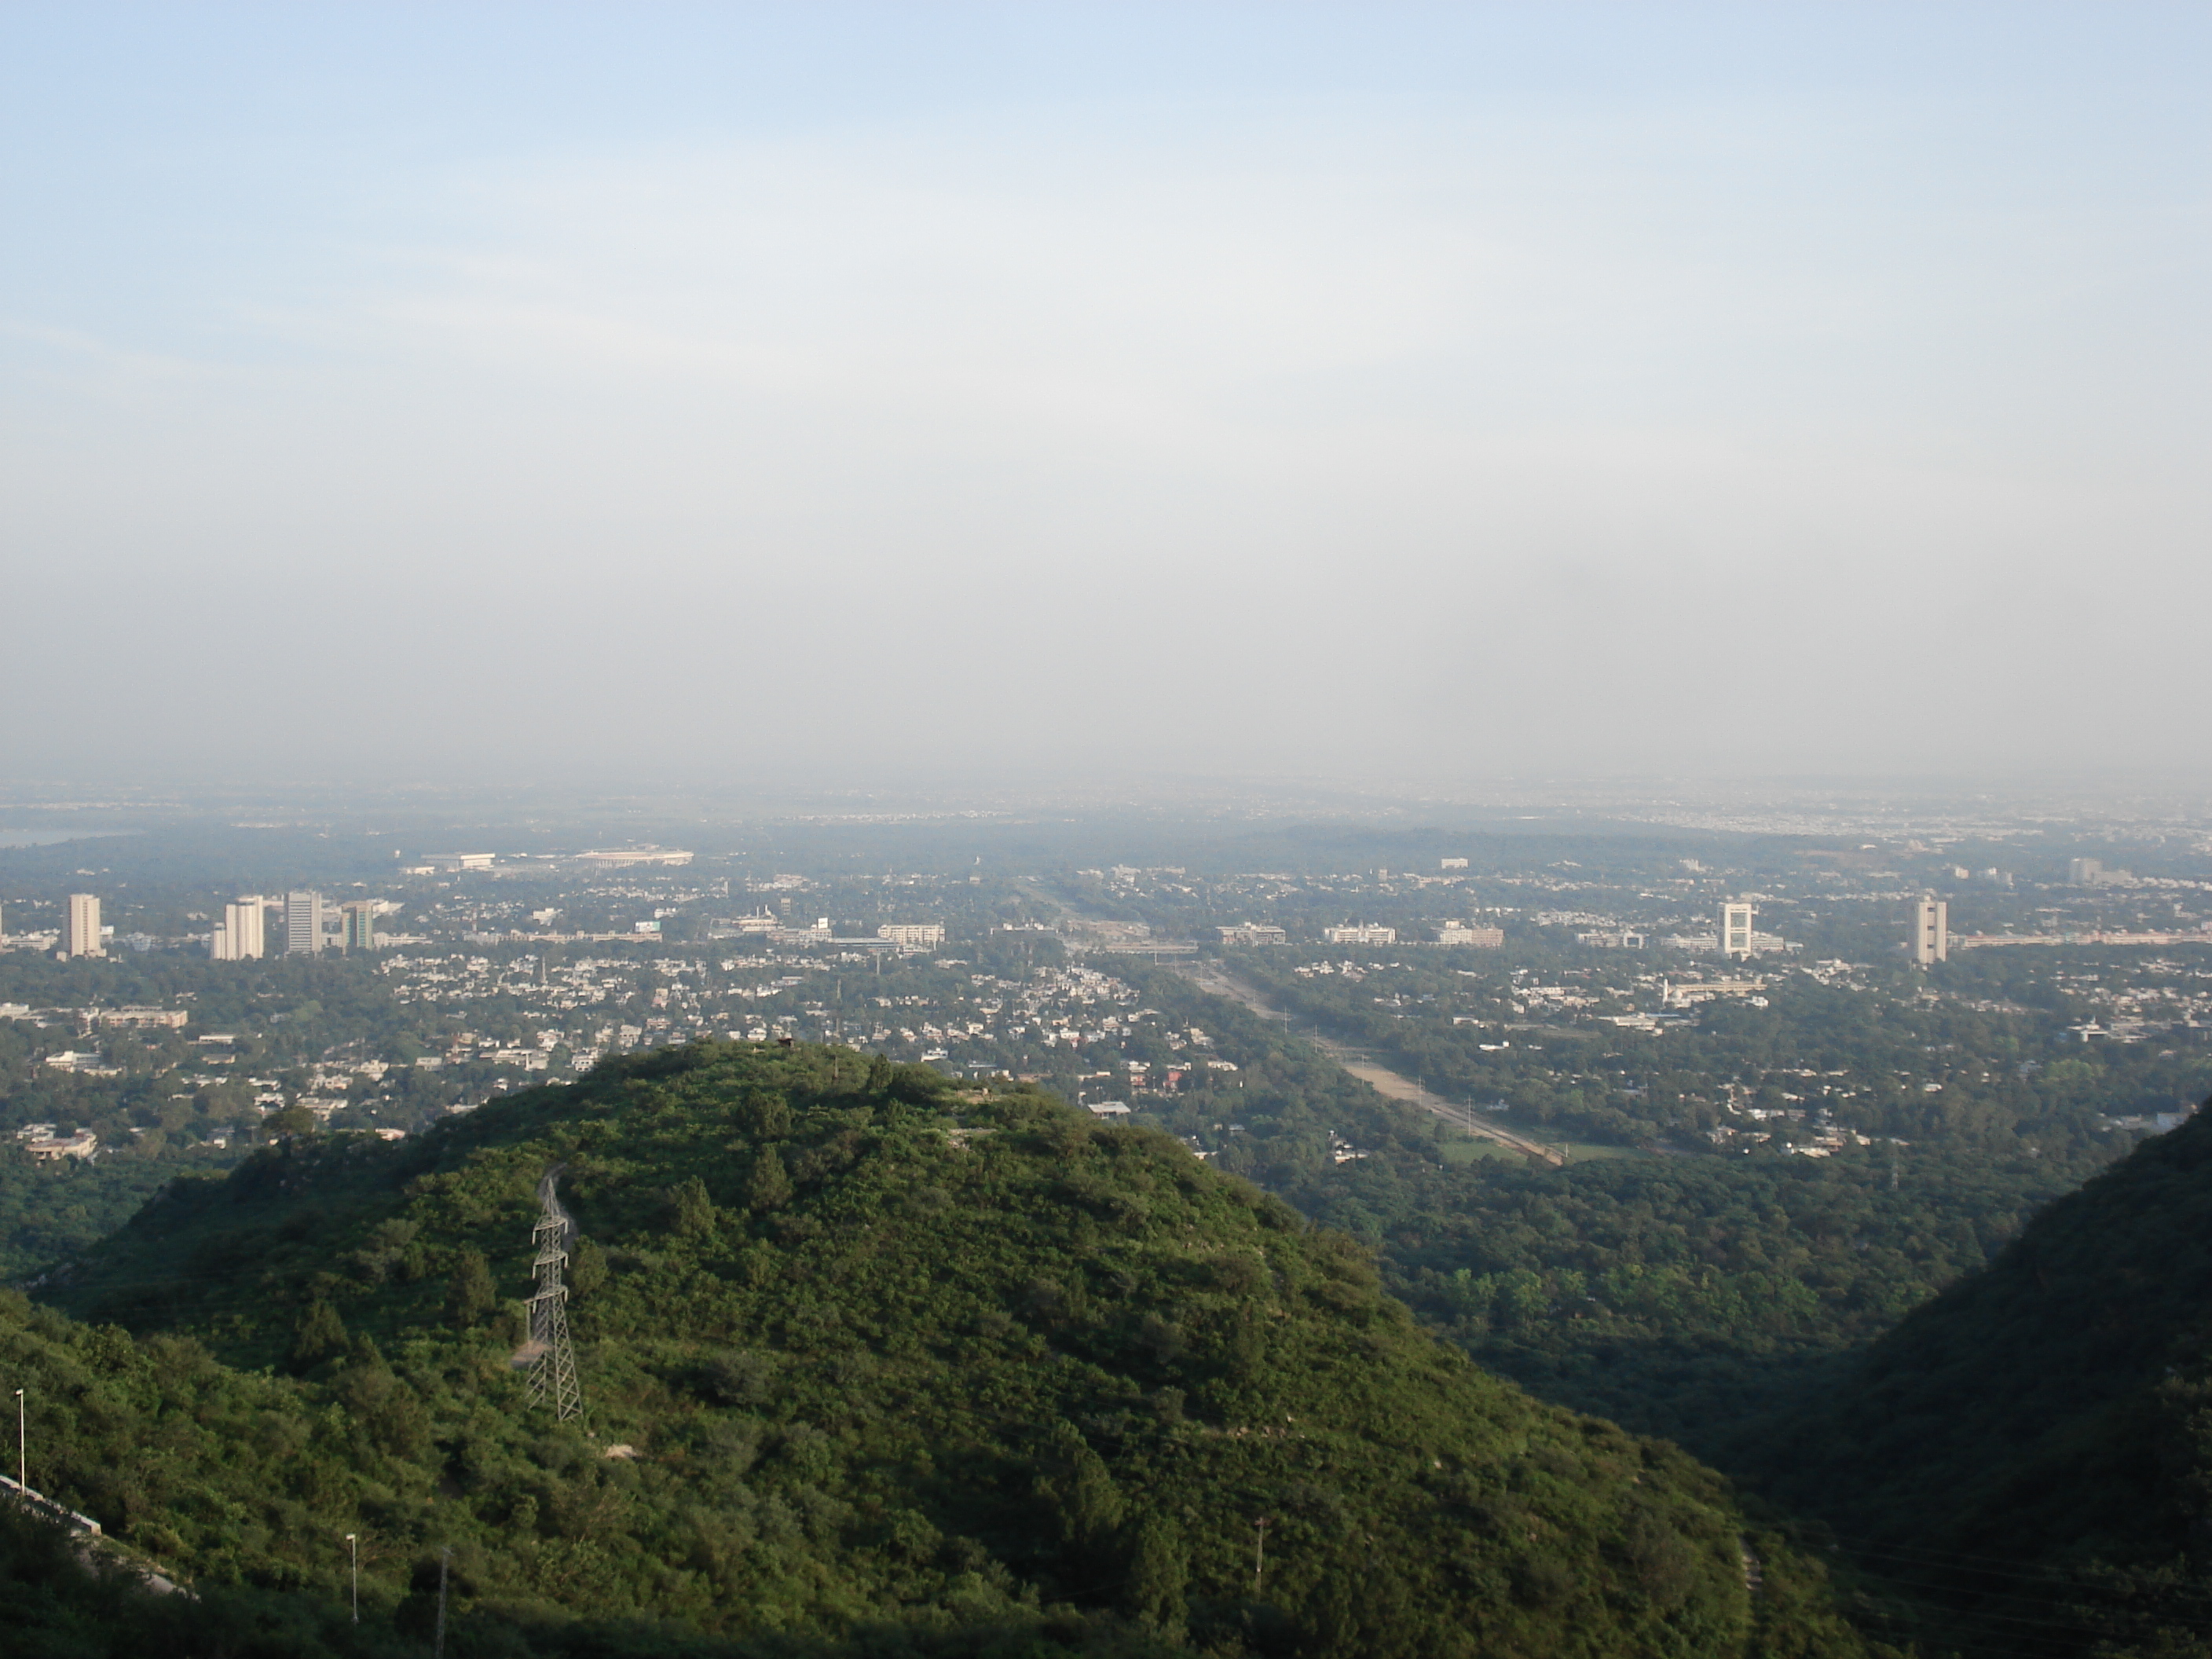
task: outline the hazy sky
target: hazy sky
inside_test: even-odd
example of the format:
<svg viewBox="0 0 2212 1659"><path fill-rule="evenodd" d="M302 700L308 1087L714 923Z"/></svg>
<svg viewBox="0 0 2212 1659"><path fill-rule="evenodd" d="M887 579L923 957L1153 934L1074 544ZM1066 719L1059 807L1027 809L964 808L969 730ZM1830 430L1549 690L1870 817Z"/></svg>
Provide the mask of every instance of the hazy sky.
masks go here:
<svg viewBox="0 0 2212 1659"><path fill-rule="evenodd" d="M0 4L0 561L7 591L5 775L123 779L708 777L1178 771L1470 782L1504 772L1992 770L2212 762L2203 639L2212 609L2207 6L2118 3L1348 4L54 6Z"/></svg>

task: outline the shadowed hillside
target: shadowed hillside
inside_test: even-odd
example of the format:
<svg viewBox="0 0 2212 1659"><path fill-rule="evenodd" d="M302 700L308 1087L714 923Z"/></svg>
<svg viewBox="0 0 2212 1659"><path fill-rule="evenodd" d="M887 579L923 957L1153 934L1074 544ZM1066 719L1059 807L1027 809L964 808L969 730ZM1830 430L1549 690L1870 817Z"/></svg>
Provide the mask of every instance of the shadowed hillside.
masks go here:
<svg viewBox="0 0 2212 1659"><path fill-rule="evenodd" d="M1971 1649L2027 1653L2138 1652L2177 1655L2212 1652L2200 1632L2212 1625L2212 1112L2140 1147L2123 1163L2046 1207L1992 1263L1910 1315L1857 1364L1825 1419L1794 1424L1765 1449L1771 1489L1793 1504L1828 1517L1848 1549L1897 1584L1901 1601L1921 1601L1951 1638Z"/></svg>

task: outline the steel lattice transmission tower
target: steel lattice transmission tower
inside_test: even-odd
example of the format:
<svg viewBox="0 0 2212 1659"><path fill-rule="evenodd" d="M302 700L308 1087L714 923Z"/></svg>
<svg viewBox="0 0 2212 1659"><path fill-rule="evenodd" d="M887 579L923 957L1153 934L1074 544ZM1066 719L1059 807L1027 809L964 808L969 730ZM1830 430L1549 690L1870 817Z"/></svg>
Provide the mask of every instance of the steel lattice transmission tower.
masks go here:
<svg viewBox="0 0 2212 1659"><path fill-rule="evenodd" d="M540 1182L541 1217L533 1230L535 1291L527 1303L530 1316L529 1342L524 1352L531 1357L527 1397L532 1406L551 1403L558 1421L570 1420L581 1415L581 1395L566 1315L567 1290L562 1276L576 1233L573 1221L556 1199L556 1182L560 1166L549 1170Z"/></svg>

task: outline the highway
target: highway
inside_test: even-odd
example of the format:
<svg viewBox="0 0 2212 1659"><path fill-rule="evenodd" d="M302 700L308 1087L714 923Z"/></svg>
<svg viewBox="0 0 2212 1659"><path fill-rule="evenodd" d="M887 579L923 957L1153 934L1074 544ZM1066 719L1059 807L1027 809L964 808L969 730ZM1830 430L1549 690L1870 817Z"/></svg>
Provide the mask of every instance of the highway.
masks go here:
<svg viewBox="0 0 2212 1659"><path fill-rule="evenodd" d="M1418 1083L1377 1063L1366 1053L1310 1030L1298 1034L1324 1051L1339 1066L1388 1097L1416 1105L1474 1134L1556 1166L1566 1161L1559 1149L1538 1143L1504 1129L1431 1092ZM1236 1000L1261 1018L1289 1024L1290 1016L1267 1003L1255 988L1228 972L1219 963L1201 959L1164 964L1207 993Z"/></svg>

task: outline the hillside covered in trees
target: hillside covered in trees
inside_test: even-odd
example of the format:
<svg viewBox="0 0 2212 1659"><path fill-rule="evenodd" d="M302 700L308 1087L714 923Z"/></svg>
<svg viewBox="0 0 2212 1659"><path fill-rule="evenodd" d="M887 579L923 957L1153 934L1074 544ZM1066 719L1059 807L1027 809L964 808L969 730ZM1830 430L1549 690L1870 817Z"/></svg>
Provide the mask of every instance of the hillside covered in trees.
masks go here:
<svg viewBox="0 0 2212 1659"><path fill-rule="evenodd" d="M396 1630L422 1626L434 1553L451 1545L455 1615L522 1631L671 1621L702 1639L843 1638L854 1630L1027 1631L1036 1642L1261 1654L1845 1654L1861 1651L1816 1567L1738 1510L1723 1481L1674 1449L1532 1400L1426 1335L1380 1289L1361 1249L1152 1131L1102 1126L1034 1091L972 1091L837 1049L703 1043L603 1065L580 1085L508 1097L409 1143L302 1138L258 1155L228 1178L181 1182L42 1293L62 1311L11 1303L0 1315L0 1354L31 1382L33 1480L175 1572L330 1598L344 1583L343 1534L361 1535L364 1601ZM514 1365L539 1179L554 1166L582 1233L571 1274L586 1414L568 1425L529 1407Z"/></svg>
<svg viewBox="0 0 2212 1659"><path fill-rule="evenodd" d="M1763 1485L1801 1512L1825 1516L1844 1547L1893 1581L1899 1613L1968 1652L2193 1656L2212 1648L2212 1114L2202 1114L2042 1210L1991 1262L1912 1312L1853 1363L1825 1412L1772 1426L1755 1456Z"/></svg>

